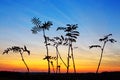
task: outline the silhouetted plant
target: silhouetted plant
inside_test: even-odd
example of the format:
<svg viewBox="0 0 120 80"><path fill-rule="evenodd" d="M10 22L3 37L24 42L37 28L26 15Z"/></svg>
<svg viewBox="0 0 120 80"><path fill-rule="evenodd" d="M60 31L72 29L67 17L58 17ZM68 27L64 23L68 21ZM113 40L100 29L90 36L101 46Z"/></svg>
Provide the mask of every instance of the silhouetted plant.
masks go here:
<svg viewBox="0 0 120 80"><path fill-rule="evenodd" d="M29 72L29 68L26 63L23 56L24 51L25 52L29 53L27 54L30 55L30 51L28 50L27 49L25 45L24 48L23 48L16 46L11 47L13 48L8 48L5 50L4 50L3 54L8 54L9 51L18 52L20 53L22 60L26 67L28 72Z"/></svg>
<svg viewBox="0 0 120 80"><path fill-rule="evenodd" d="M61 37L55 37L52 39L48 38L49 41L53 42L53 44L50 44L55 47L56 51L56 72L57 74L59 70L59 73L60 71L59 67L60 68L59 62L58 64L58 58L60 58L60 59L65 66L66 67L67 67L66 63L64 61L61 56L59 52L59 48L58 50L59 45L62 45L64 40L64 38L61 34Z"/></svg>
<svg viewBox="0 0 120 80"><path fill-rule="evenodd" d="M67 42L63 45L68 45L68 51L67 64L67 74L69 71L69 59L72 58L74 71L76 74L75 61L74 62L73 48L72 44L74 41L75 43L78 36L79 36L79 32L77 31L78 25L76 24L67 24L66 27L58 27L57 30L62 30L67 33L65 34L67 35L64 35L68 37L64 40ZM70 52L71 50L71 54L70 56Z"/></svg>
<svg viewBox="0 0 120 80"><path fill-rule="evenodd" d="M41 22L39 19L39 18L34 17L32 20L32 23L36 26L33 27L31 31L35 34L41 31L42 29L43 33L43 36L45 41L44 42L46 47L47 53L46 53L48 57L49 57L48 46L49 45L47 41L47 36L46 38L45 30L49 30L50 26L52 26L53 25L51 21L49 21L42 23ZM48 65L48 73L50 73L50 63L49 58L48 59L47 57Z"/></svg>
<svg viewBox="0 0 120 80"><path fill-rule="evenodd" d="M57 67L60 74L60 67L62 66L58 65Z"/></svg>
<svg viewBox="0 0 120 80"><path fill-rule="evenodd" d="M50 62L53 69L54 74L55 73L53 61L51 60L56 60L58 58L50 56L44 56L46 57L42 59L45 60L49 59Z"/></svg>
<svg viewBox="0 0 120 80"><path fill-rule="evenodd" d="M56 60L58 58L50 56L45 56L45 58L43 58L43 60L52 59Z"/></svg>
<svg viewBox="0 0 120 80"><path fill-rule="evenodd" d="M52 66L54 74L55 72L53 61L50 61L50 62Z"/></svg>
<svg viewBox="0 0 120 80"><path fill-rule="evenodd" d="M100 38L99 41L104 43L103 44L102 46L98 45L95 45L89 46L90 49L96 47L96 48L100 48L101 50L101 54L100 58L96 72L97 74L99 72L99 68L102 60L102 58L104 51L105 46L107 42L111 42L112 43L117 42L117 41L111 38L109 40L110 35L111 36L113 35L111 34L104 36L104 38Z"/></svg>

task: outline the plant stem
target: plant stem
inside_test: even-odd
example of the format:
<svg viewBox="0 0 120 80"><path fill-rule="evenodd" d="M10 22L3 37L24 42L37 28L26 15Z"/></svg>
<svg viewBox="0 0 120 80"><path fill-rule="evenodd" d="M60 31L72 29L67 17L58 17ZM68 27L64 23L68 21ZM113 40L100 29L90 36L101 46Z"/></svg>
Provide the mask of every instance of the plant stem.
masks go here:
<svg viewBox="0 0 120 80"><path fill-rule="evenodd" d="M56 74L58 71L58 48L56 46L56 59L57 57L56 66Z"/></svg>
<svg viewBox="0 0 120 80"><path fill-rule="evenodd" d="M75 64L73 52L72 41L71 44L71 55L73 62L74 73L76 73L76 69Z"/></svg>
<svg viewBox="0 0 120 80"><path fill-rule="evenodd" d="M43 35L45 40L45 44L47 53L47 56L49 56L48 50L47 41L45 34L45 30L43 28ZM50 62L48 58L47 57L48 65L48 73L50 73Z"/></svg>
<svg viewBox="0 0 120 80"><path fill-rule="evenodd" d="M52 67L53 69L54 74L55 73L54 66L53 62L51 62Z"/></svg>
<svg viewBox="0 0 120 80"><path fill-rule="evenodd" d="M23 57L22 53L20 53L22 60L26 67L28 72L29 72L29 68L26 63Z"/></svg>
<svg viewBox="0 0 120 80"><path fill-rule="evenodd" d="M65 66L66 67L67 67L66 63L65 63L60 54L58 48L56 48L58 55L60 58L62 62Z"/></svg>
<svg viewBox="0 0 120 80"><path fill-rule="evenodd" d="M68 52L67 63L67 73L69 73L69 64L70 52L70 42L69 44Z"/></svg>
<svg viewBox="0 0 120 80"><path fill-rule="evenodd" d="M105 41L101 50L101 54L100 59L98 65L96 72L97 74L99 70L99 68L101 64L103 53L105 47L106 41Z"/></svg>

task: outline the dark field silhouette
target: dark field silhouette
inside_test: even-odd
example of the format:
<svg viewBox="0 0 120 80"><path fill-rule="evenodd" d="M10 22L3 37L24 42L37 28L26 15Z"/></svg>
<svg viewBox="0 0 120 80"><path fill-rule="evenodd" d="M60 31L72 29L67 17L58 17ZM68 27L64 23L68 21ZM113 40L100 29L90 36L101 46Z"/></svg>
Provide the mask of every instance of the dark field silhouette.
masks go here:
<svg viewBox="0 0 120 80"><path fill-rule="evenodd" d="M120 80L120 72L104 72L96 74L94 73L67 73L69 74L63 73L58 74L54 73L48 74L49 73L34 72L27 73L21 72L11 72L1 71L0 74L0 80Z"/></svg>

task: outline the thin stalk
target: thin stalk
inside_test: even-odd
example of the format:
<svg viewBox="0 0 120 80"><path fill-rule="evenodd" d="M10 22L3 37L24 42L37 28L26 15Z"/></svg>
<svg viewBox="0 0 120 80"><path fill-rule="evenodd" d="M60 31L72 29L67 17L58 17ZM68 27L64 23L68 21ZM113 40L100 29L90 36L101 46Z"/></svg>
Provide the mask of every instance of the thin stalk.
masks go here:
<svg viewBox="0 0 120 80"><path fill-rule="evenodd" d="M57 57L56 64L56 74L58 71L58 50L56 46L56 59Z"/></svg>
<svg viewBox="0 0 120 80"><path fill-rule="evenodd" d="M60 74L60 64L58 68L59 72Z"/></svg>
<svg viewBox="0 0 120 80"><path fill-rule="evenodd" d="M29 68L26 63L23 57L22 53L20 53L22 60L26 67L28 72L29 72Z"/></svg>
<svg viewBox="0 0 120 80"><path fill-rule="evenodd" d="M105 41L101 50L101 54L100 59L98 65L96 72L97 74L99 70L99 68L101 64L103 53L105 47L106 41Z"/></svg>
<svg viewBox="0 0 120 80"><path fill-rule="evenodd" d="M54 66L53 62L51 62L52 67L53 69L54 74L55 73Z"/></svg>
<svg viewBox="0 0 120 80"><path fill-rule="evenodd" d="M74 73L76 73L76 69L75 64L73 52L72 41L71 44L71 55L73 63Z"/></svg>
<svg viewBox="0 0 120 80"><path fill-rule="evenodd" d="M47 56L49 56L48 51L47 40L45 34L45 30L43 28L43 35L45 40L45 44L47 53ZM50 63L49 59L47 59L48 63L48 73L50 73L50 64L49 61Z"/></svg>
<svg viewBox="0 0 120 80"><path fill-rule="evenodd" d="M56 47L56 48L58 55L60 58L62 62L65 66L66 67L67 67L66 63L64 61L61 56L59 52L58 47Z"/></svg>
<svg viewBox="0 0 120 80"><path fill-rule="evenodd" d="M69 73L69 64L70 52L70 42L69 44L68 52L67 63L67 73Z"/></svg>

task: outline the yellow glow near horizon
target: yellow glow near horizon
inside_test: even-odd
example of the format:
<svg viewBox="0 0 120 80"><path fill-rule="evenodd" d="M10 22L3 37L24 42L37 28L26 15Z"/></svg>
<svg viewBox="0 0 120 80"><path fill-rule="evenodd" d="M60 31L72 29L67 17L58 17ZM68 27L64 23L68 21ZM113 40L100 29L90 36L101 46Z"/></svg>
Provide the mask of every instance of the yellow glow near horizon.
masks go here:
<svg viewBox="0 0 120 80"><path fill-rule="evenodd" d="M76 68L77 72L95 72L97 67L100 55L99 50L93 49L90 53L90 50L84 50L74 49L74 53ZM26 53L23 54L25 60L30 69L31 72L47 72L47 61L43 59L46 54L46 49L45 51L44 46L42 49L38 47L35 48L31 46L30 48L31 52L31 55L29 55ZM25 71L23 72L27 71L25 66L21 59L21 57L19 53L15 53L11 52L7 55L8 54L2 55L0 57L0 61L1 67L0 65L0 70L4 71L8 70L6 71ZM104 56L103 54L103 59L101 64L99 72L106 71L120 71L120 67L118 66L120 66L118 56L117 58L115 57L110 57L112 58L107 57L107 53L105 52ZM59 51L62 57L65 62L66 64L67 62L67 57L66 59L67 55L67 49L68 51L67 47L61 46L60 48L59 46ZM49 52L51 56L56 56L55 49L54 47L49 47ZM59 59L59 63L61 66L61 72L66 72L66 68ZM73 72L72 59L70 59L70 72ZM56 63L54 60L54 68L56 68ZM53 72L52 69L52 65L51 68L51 72Z"/></svg>
<svg viewBox="0 0 120 80"><path fill-rule="evenodd" d="M21 59L20 55L18 54L9 54L7 55L8 54L0 56L1 60L0 61L1 67L0 65L0 70L5 71L5 70L10 71L27 71L25 66ZM43 56L44 58L43 54L38 54L36 55L32 54L29 56L26 54L24 54L24 56L25 60L29 67L31 72L47 72L47 61L45 60L43 60ZM77 57L79 56L74 56L78 58L76 59L75 58L76 68L77 72L95 72L98 64L98 60L100 59L94 59L95 60L89 59L79 58ZM107 62L104 61L105 60L108 58L103 58L103 61L101 64L99 72L106 71L119 71L120 69L120 67L116 65L110 64L109 65L105 63ZM66 68L62 62L60 61L61 68L61 72L66 72ZM70 58L70 72L73 72L72 60ZM56 63L54 60L54 68L56 68ZM66 63L66 59L65 57L63 58L65 61ZM53 72L52 69L52 65L51 68L51 72ZM97 57L99 58L99 56ZM112 61L111 62L112 64Z"/></svg>

